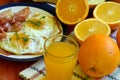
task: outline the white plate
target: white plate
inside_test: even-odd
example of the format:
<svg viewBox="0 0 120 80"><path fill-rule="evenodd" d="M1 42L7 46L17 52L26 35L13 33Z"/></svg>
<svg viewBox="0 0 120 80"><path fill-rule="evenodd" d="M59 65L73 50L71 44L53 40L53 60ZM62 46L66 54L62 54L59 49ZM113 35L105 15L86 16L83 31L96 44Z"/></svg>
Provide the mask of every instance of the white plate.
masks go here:
<svg viewBox="0 0 120 80"><path fill-rule="evenodd" d="M55 8L54 7L49 5L50 4L44 3L38 3L40 4L33 3L19 2L15 3L11 3L6 5L0 6L0 12L4 11L5 10L11 9L13 13L17 12L22 9L28 6L30 8L31 12L31 14L30 15L40 11L41 13L41 11L45 14L53 16L56 16L55 12ZM43 54L39 55L18 55L20 56L16 55L8 55L0 54L0 58L7 59L7 60L20 61L32 61L40 59L40 58L42 55ZM66 32L66 29L64 24L61 23L63 28L63 34L67 33Z"/></svg>

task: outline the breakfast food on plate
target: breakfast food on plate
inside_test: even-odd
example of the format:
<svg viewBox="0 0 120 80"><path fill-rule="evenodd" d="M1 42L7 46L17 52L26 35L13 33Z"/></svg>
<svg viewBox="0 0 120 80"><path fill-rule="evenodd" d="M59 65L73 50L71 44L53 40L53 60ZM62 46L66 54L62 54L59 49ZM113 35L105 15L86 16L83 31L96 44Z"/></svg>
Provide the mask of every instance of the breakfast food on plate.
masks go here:
<svg viewBox="0 0 120 80"><path fill-rule="evenodd" d="M93 35L87 38L81 46L78 54L78 60L82 70L88 75L92 77L99 78L97 77L102 77L111 73L118 67L120 60L120 54L119 49L117 45L110 36L103 34L97 34Z"/></svg>
<svg viewBox="0 0 120 80"><path fill-rule="evenodd" d="M74 31L75 36L79 43L82 44L85 40L86 39L90 36L94 34L101 34L99 33L103 34L110 35L111 31L111 30L108 24L105 23L101 21L94 18L89 18L91 19L87 19L80 22L75 26Z"/></svg>
<svg viewBox="0 0 120 80"><path fill-rule="evenodd" d="M83 20L87 17L89 11L89 7L88 2L87 0L58 0L56 6L56 12L57 16L60 20L62 22L69 25L74 25L79 22Z"/></svg>
<svg viewBox="0 0 120 80"><path fill-rule="evenodd" d="M33 0L31 1L38 2L48 2L53 3L57 3L58 0Z"/></svg>
<svg viewBox="0 0 120 80"><path fill-rule="evenodd" d="M41 10L39 13L34 13L30 11L32 9L28 7L27 7L15 13L12 13L11 9L1 12L0 17L0 48L13 54L39 54L44 52L44 41L51 36L59 34L62 34L62 28L60 24L55 17L51 15L46 12Z"/></svg>
<svg viewBox="0 0 120 80"><path fill-rule="evenodd" d="M96 6L93 12L94 17L105 22L109 25L112 30L113 30L117 29L120 25L120 15L117 14L120 14L120 4L115 2L109 1L105 1L107 2L104 2Z"/></svg>

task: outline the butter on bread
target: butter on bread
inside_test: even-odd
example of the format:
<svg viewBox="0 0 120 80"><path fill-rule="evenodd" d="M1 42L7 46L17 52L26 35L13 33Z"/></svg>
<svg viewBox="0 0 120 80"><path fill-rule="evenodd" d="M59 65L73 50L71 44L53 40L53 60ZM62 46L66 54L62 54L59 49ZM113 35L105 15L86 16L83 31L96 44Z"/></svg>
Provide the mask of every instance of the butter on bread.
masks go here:
<svg viewBox="0 0 120 80"><path fill-rule="evenodd" d="M31 1L38 2L44 2L55 3L56 4L58 0L33 0Z"/></svg>

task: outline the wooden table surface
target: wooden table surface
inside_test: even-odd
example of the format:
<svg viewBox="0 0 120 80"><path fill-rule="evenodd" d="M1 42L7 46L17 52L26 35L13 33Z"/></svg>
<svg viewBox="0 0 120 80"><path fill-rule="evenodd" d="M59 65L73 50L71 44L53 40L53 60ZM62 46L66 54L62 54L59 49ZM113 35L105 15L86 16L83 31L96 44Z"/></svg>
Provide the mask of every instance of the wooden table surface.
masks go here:
<svg viewBox="0 0 120 80"><path fill-rule="evenodd" d="M18 73L28 67L36 61L32 62L18 62L10 61L2 59L0 59L0 80L22 80L18 75Z"/></svg>

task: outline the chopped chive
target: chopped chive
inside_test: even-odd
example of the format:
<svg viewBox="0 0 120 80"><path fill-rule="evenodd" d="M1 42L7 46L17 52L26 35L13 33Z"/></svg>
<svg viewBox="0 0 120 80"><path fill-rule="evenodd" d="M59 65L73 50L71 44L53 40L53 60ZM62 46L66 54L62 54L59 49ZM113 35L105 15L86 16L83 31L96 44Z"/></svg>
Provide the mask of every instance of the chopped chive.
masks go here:
<svg viewBox="0 0 120 80"><path fill-rule="evenodd" d="M30 39L29 38L23 37L22 38L24 42L26 42Z"/></svg>
<svg viewBox="0 0 120 80"><path fill-rule="evenodd" d="M8 40L11 41L11 38Z"/></svg>
<svg viewBox="0 0 120 80"><path fill-rule="evenodd" d="M47 16L43 16L39 19L43 19Z"/></svg>
<svg viewBox="0 0 120 80"><path fill-rule="evenodd" d="M39 21L35 21L29 20L27 21L34 25L38 27L42 26L41 25L41 22Z"/></svg>

